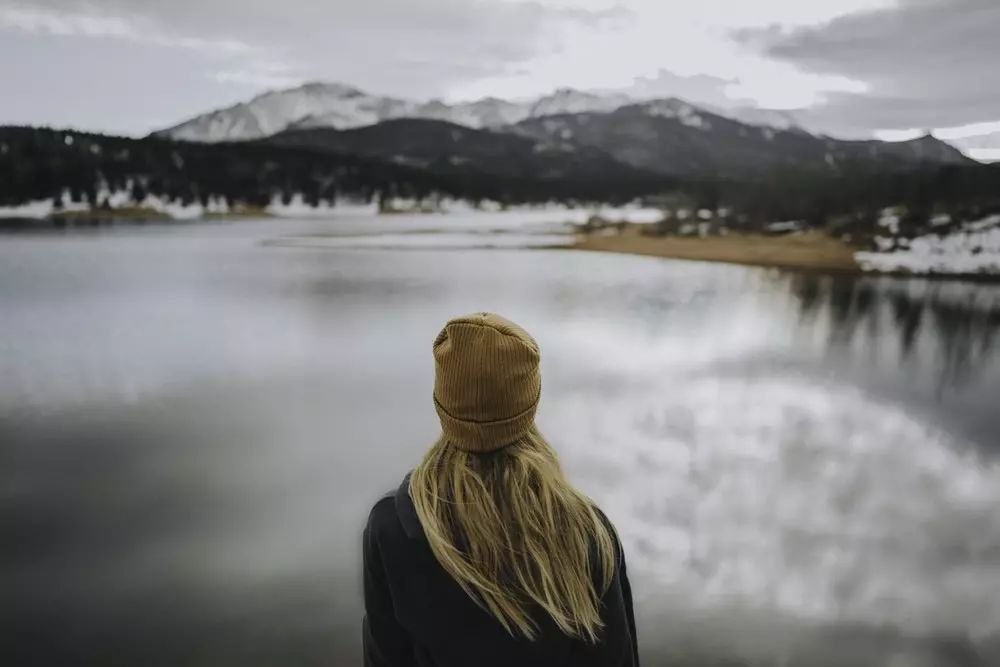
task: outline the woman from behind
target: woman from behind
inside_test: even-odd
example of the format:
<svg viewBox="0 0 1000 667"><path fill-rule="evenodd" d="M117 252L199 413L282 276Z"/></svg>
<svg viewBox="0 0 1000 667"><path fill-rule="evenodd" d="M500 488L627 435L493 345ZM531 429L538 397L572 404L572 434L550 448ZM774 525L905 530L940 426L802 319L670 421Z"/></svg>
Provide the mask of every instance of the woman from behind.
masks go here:
<svg viewBox="0 0 1000 667"><path fill-rule="evenodd" d="M434 342L435 372L434 402L443 430L440 438L395 492L381 499L372 509L363 538L365 614L363 634L366 667L560 667L637 667L638 662L632 602L623 553L612 525L595 505L566 481L555 453L535 427L534 416L540 395L539 350L533 338L517 325L492 313L478 313L449 321Z"/></svg>

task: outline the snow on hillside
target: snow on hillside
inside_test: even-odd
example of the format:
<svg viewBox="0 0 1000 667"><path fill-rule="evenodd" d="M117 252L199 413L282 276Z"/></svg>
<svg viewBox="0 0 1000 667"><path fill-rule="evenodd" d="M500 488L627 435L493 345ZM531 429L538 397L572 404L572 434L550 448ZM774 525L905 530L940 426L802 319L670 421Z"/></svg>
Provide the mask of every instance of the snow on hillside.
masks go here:
<svg viewBox="0 0 1000 667"><path fill-rule="evenodd" d="M475 128L499 127L516 123L528 117L531 109L531 103L513 102L496 98L485 98L480 100L449 105L437 100L421 105L416 109L415 116L446 121Z"/></svg>
<svg viewBox="0 0 1000 667"><path fill-rule="evenodd" d="M700 115L697 108L681 100L674 98L655 100L642 104L641 107L646 115L670 118L674 118L686 126L707 130L711 129L710 122Z"/></svg>
<svg viewBox="0 0 1000 667"><path fill-rule="evenodd" d="M250 140L268 136L289 128L331 127L345 129L369 125L393 118L410 117L443 120L475 128L496 128L515 124L528 118L590 112L608 112L640 101L620 93L599 93L563 88L533 100L515 101L493 98L450 104L437 100L422 103L370 94L350 86L334 83L310 83L296 88L264 93L247 102L199 116L155 134L184 140L212 142ZM696 106L673 98L645 101L655 113L668 114L691 126L710 129ZM764 110L736 110L732 112L711 110L750 123L785 129L794 125L794 119L783 112Z"/></svg>
<svg viewBox="0 0 1000 667"><path fill-rule="evenodd" d="M55 201L51 198L38 200L34 200L23 204L11 206L0 206L0 218L43 218L55 212ZM69 191L64 191L60 197L63 204L61 210L66 211L81 211L89 209L89 205L85 202L73 202Z"/></svg>
<svg viewBox="0 0 1000 667"><path fill-rule="evenodd" d="M131 180L123 189L110 189L104 184L97 190L96 199L106 205L107 210L94 210L94 219L104 216L114 220L114 211L130 211L121 220L140 220L155 213L176 220L192 220L211 215L268 216L287 218L325 218L349 216L374 216L380 213L378 193L369 201L358 201L343 197L334 202L322 200L314 204L308 203L302 193L295 193L286 198L276 193L265 207L249 208L241 204L231 207L224 197L212 196L203 205L200 201L184 202L176 198L147 194L137 202L133 196L134 189ZM562 233L575 234L575 225L584 224L594 216L613 222L653 223L662 218L661 209L645 207L636 202L621 206L572 206L556 202L543 204L505 205L495 201L483 200L475 204L446 196L438 196L421 200L393 197L382 202L394 218L399 214L418 216L431 214L439 223L451 214L457 214L461 220L473 215L481 226L484 220L507 221L513 224L551 224ZM86 201L72 201L71 194L67 189L61 193L58 203L52 198L37 200L19 206L0 206L0 219L33 220L39 221L69 213L83 213L92 210Z"/></svg>
<svg viewBox="0 0 1000 667"><path fill-rule="evenodd" d="M743 106L729 109L717 109L718 114L747 124L768 127L780 130L799 130L805 132L794 115L788 111Z"/></svg>
<svg viewBox="0 0 1000 667"><path fill-rule="evenodd" d="M854 257L864 270L876 272L900 272L937 275L1000 275L1000 215L993 215L981 220L965 224L962 230L945 235L929 234L911 239L888 237L877 237L876 242L881 250L877 252L858 252Z"/></svg>
<svg viewBox="0 0 1000 667"><path fill-rule="evenodd" d="M561 114L570 114L592 112L609 112L635 101L623 94L615 94L605 95L566 88L561 88L549 95L537 99L530 107L529 117L537 117Z"/></svg>
<svg viewBox="0 0 1000 667"><path fill-rule="evenodd" d="M197 117L160 133L179 139L209 142L256 139L274 134L298 123L311 127L320 126L332 126L343 128L369 125L388 118L409 115L415 106L412 102L386 97L370 95L352 87L341 84L311 83L292 89L265 93L245 103Z"/></svg>

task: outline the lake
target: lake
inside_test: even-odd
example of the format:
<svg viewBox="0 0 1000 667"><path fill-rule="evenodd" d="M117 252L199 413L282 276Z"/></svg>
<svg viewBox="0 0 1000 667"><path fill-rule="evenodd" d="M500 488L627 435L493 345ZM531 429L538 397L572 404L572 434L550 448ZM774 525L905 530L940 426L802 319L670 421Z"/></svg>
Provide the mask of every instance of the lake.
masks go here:
<svg viewBox="0 0 1000 667"><path fill-rule="evenodd" d="M738 266L517 246L559 244L559 215L535 212L168 224L0 236L0 428L4 593L1 607L6 664L299 665L358 664L361 614L359 535L372 502L396 484L436 437L431 342L447 318L480 309L501 312L534 333L542 349L543 395L537 423L559 451L571 480L602 505L621 531L632 578L644 665L1000 665L1000 285L793 273Z"/></svg>

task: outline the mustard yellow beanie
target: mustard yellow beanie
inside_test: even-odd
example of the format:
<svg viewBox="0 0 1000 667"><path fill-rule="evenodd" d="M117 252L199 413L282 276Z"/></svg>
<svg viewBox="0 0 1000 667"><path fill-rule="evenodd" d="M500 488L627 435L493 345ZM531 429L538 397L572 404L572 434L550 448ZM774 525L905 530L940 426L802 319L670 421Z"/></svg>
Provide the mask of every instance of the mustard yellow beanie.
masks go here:
<svg viewBox="0 0 1000 667"><path fill-rule="evenodd" d="M540 395L539 349L535 340L523 329L514 323L496 314L481 312L453 319L446 324L434 342L435 372L434 401L444 435L457 448L469 452L484 453L496 450L515 442L531 428Z"/></svg>

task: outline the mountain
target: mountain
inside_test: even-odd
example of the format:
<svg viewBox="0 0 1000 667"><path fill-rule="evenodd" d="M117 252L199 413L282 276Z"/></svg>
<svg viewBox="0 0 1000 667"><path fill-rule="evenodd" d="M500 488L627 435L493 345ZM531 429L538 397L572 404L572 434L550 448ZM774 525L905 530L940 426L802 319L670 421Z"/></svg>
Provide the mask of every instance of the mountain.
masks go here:
<svg viewBox="0 0 1000 667"><path fill-rule="evenodd" d="M322 127L348 129L402 117L442 120L474 128L489 128L509 125L529 118L553 114L611 110L632 101L626 95L603 95L564 88L537 99L521 102L490 98L450 105L438 100L422 103L369 94L351 86L337 83L309 83L295 88L264 93L247 102L197 116L176 126L152 133L157 136L183 140L211 142L259 139L287 129L302 129Z"/></svg>
<svg viewBox="0 0 1000 667"><path fill-rule="evenodd" d="M375 123L386 118L410 115L416 107L413 103L393 98L370 95L350 86L333 83L310 83L296 88L264 93L247 102L198 116L173 127L153 133L157 136L181 140L212 142L247 140L268 136L284 130L294 123L322 119L324 124L340 127L354 127Z"/></svg>
<svg viewBox="0 0 1000 667"><path fill-rule="evenodd" d="M421 103L395 98L368 94L354 87L337 83L309 83L295 88L266 92L246 102L197 116L172 127L154 132L154 136L184 140L208 142L251 140L266 137L287 129L333 128L344 130L403 117L439 120L478 129L503 128L528 119L554 115L611 111L638 102L627 95L610 92L596 93L561 87L550 94L526 101L512 101L491 97L451 104L437 100ZM730 113L714 110L721 115L729 115L749 123L787 129L799 126L788 112L743 108Z"/></svg>
<svg viewBox="0 0 1000 667"><path fill-rule="evenodd" d="M973 162L956 149L930 136L908 142L844 141L811 135L797 128L785 129L747 124L694 106L675 98L622 106L608 113L589 112L530 118L510 126L507 130L550 145L596 148L627 164L669 175L698 174L740 175L775 168L814 168L834 171L861 163L895 167L913 166L921 163L964 164Z"/></svg>
<svg viewBox="0 0 1000 667"><path fill-rule="evenodd" d="M533 174L586 172L608 167L619 173L625 164L634 169L672 175L710 173L733 175L776 167L814 167L833 171L859 163L896 167L921 163L960 164L970 160L953 147L929 136L907 142L847 141L811 134L789 112L747 108L728 110L701 108L676 98L636 101L623 94L590 92L564 88L537 99L520 102L494 98L451 104L436 100L424 103L369 94L351 86L334 83L310 83L291 89L264 93L247 102L196 117L174 127L154 133L156 137L205 142L257 140L287 132L327 130L319 134L291 134L277 142L302 146L307 137L318 141L327 149L369 155L397 162L434 165L436 169L452 169L463 164L477 164L488 173L512 173L515 164ZM431 124L388 125L369 132L337 134L401 119L435 121L461 126L448 128ZM494 130L532 140L530 145L460 130ZM423 137L411 137L403 129L428 133ZM585 159L596 160L589 168L582 166ZM448 137L457 131L462 138L452 141Z"/></svg>
<svg viewBox="0 0 1000 667"><path fill-rule="evenodd" d="M726 109L707 107L706 108L716 114L751 125L764 126L784 130L795 130L812 135L791 111L745 106Z"/></svg>
<svg viewBox="0 0 1000 667"><path fill-rule="evenodd" d="M404 116L445 121L473 128L485 128L505 125L516 122L526 117L529 109L527 105L495 98L485 98L472 102L448 105L438 100L419 105L415 104L404 114L390 114L383 119L389 119ZM352 124L338 123L336 118L324 114L305 118L290 124L288 129L321 127L344 129L357 126L362 124Z"/></svg>
<svg viewBox="0 0 1000 667"><path fill-rule="evenodd" d="M861 155L890 159L894 158L909 162L925 162L941 164L962 164L975 163L976 161L968 157L957 148L929 134L907 141L891 142L872 140L839 141L839 143Z"/></svg>
<svg viewBox="0 0 1000 667"><path fill-rule="evenodd" d="M531 106L526 118L532 118L560 114L569 114L593 112L609 112L635 101L626 95L610 93L606 94L599 94L567 88L560 88L551 94L537 99Z"/></svg>
<svg viewBox="0 0 1000 667"><path fill-rule="evenodd" d="M446 121L414 118L401 118L343 131L331 128L290 129L261 141L274 145L302 148L365 156L442 173L459 172L469 170L502 176L547 180L558 179L588 179L652 181L663 182L663 178L649 171L622 163L598 148L538 140L518 134L476 129Z"/></svg>

